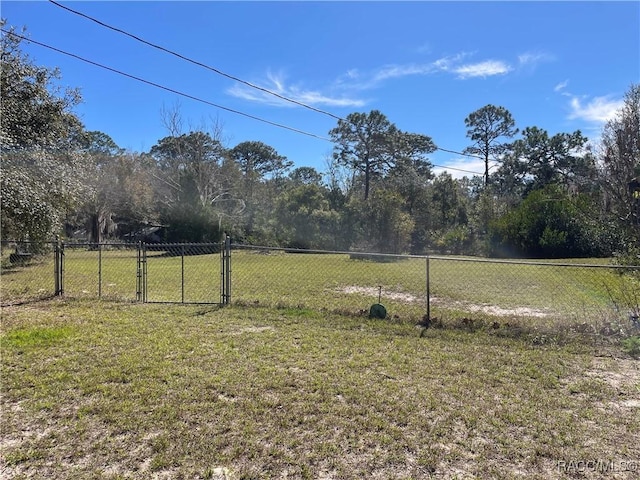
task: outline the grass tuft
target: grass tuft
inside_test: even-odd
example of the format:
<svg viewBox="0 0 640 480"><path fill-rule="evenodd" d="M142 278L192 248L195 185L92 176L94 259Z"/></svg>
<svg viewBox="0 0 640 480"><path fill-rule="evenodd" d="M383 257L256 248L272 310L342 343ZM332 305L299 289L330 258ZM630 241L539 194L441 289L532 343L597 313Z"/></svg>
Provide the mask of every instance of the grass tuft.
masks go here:
<svg viewBox="0 0 640 480"><path fill-rule="evenodd" d="M9 346L16 348L43 347L51 345L71 336L76 330L68 326L56 327L49 327L35 326L30 328L14 330L2 336L2 342Z"/></svg>

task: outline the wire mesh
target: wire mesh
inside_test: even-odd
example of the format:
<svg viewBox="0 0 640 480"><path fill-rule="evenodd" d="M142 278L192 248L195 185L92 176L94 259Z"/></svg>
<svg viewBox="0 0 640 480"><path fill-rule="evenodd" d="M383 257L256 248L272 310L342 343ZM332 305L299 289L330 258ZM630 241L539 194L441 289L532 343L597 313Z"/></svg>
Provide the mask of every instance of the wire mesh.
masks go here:
<svg viewBox="0 0 640 480"><path fill-rule="evenodd" d="M375 304L382 304L390 318L418 320L424 317L486 321L501 325L517 320L520 325L577 328L590 333L619 334L640 331L640 267L622 267L579 261L553 262L504 261L462 257L389 255L283 249L230 244L231 254L221 255L221 244L59 244L55 242L37 245L26 242L3 242L0 290L3 305L41 299L61 293L68 297L104 298L117 300L178 303L226 303L315 310L352 314L367 314Z"/></svg>
<svg viewBox="0 0 640 480"><path fill-rule="evenodd" d="M200 244L185 244L61 243L53 242L37 248L27 242L3 242L1 289L3 305L46 298L60 293L69 298L100 298L117 300L180 303L220 303L221 283L220 245L216 243Z"/></svg>
<svg viewBox="0 0 640 480"><path fill-rule="evenodd" d="M503 261L441 257L431 259L431 305L437 311L460 315L469 314L503 320L518 318L537 325L554 324L580 325L594 332L628 320L632 322L638 311L638 302L633 299L633 292L640 292L636 267L621 268L611 265L572 263ZM635 269L636 275L629 274Z"/></svg>
<svg viewBox="0 0 640 480"><path fill-rule="evenodd" d="M611 333L617 329L636 328L640 302L639 267L618 268L612 265L516 261L502 261L472 258L431 256L427 257L299 251L235 245L232 256L232 303L290 308L307 308L362 313L367 312L373 304L382 303L391 318L419 320L424 316L472 321L477 319L499 325L517 320L520 325L577 327L593 333Z"/></svg>
<svg viewBox="0 0 640 480"><path fill-rule="evenodd" d="M139 245L133 244L111 243L92 244L80 243L68 243L63 245L64 258L63 267L63 292L66 297L77 298L100 297L106 299L136 301L137 250Z"/></svg>
<svg viewBox="0 0 640 480"><path fill-rule="evenodd" d="M359 313L368 312L372 305L381 303L395 316L423 317L427 309L426 258L371 254L319 252L301 250L285 250L234 245L232 255L232 303L285 307L319 309L349 313Z"/></svg>
<svg viewBox="0 0 640 480"><path fill-rule="evenodd" d="M54 243L48 242L44 244L29 242L17 242L1 241L0 284L0 304L6 305L33 301L50 297L55 294L55 282Z"/></svg>
<svg viewBox="0 0 640 480"><path fill-rule="evenodd" d="M144 299L148 302L186 303L220 303L220 245L216 243L193 243L191 244L143 244L144 279Z"/></svg>

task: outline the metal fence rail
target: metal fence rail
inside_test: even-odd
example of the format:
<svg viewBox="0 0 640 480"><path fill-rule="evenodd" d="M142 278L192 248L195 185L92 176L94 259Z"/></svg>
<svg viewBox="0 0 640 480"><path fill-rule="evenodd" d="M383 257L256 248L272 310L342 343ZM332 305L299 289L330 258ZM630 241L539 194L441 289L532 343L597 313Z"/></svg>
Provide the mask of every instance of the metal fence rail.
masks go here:
<svg viewBox="0 0 640 480"><path fill-rule="evenodd" d="M3 242L0 290L3 306L57 295L147 302L257 305L281 308L301 308L365 315L373 304L382 304L390 318L411 320L443 318L506 324L514 320L531 325L572 325L593 333L613 334L640 328L640 268L567 261L563 263L495 260L463 257L383 255L379 254L298 250L232 244L228 237L223 244L85 244L56 242L35 246L27 243Z"/></svg>

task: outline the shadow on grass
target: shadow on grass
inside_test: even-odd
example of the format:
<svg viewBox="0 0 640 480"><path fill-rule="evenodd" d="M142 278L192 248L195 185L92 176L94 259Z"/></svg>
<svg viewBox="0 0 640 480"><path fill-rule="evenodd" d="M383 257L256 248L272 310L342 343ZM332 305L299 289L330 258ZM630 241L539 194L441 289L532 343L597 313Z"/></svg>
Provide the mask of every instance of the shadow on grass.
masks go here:
<svg viewBox="0 0 640 480"><path fill-rule="evenodd" d="M5 303L4 302L0 303L0 308L9 307L20 306L38 303L43 301L52 300L60 297L50 294L49 294L44 296L36 297L25 299L19 299Z"/></svg>

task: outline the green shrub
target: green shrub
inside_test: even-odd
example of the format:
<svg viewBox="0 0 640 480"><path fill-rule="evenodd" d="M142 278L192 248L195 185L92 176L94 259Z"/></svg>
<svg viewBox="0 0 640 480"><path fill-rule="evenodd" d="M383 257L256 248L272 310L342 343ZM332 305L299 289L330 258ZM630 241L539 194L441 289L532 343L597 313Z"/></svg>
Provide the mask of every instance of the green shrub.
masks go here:
<svg viewBox="0 0 640 480"><path fill-rule="evenodd" d="M640 336L632 336L623 340L623 347L624 351L633 357L636 358L640 357Z"/></svg>

